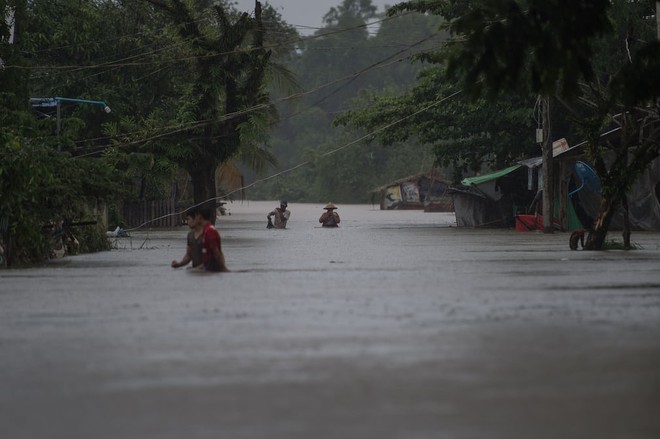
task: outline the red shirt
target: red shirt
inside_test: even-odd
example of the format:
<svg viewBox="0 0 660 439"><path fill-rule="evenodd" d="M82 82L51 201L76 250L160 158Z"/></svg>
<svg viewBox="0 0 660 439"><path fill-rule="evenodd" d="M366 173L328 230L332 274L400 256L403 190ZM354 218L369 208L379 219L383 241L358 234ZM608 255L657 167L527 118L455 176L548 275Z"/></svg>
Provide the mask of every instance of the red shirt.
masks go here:
<svg viewBox="0 0 660 439"><path fill-rule="evenodd" d="M211 271L219 271L220 269L218 262L214 256L214 249L221 249L220 240L220 234L211 223L209 223L203 227L202 242L202 256L205 269Z"/></svg>

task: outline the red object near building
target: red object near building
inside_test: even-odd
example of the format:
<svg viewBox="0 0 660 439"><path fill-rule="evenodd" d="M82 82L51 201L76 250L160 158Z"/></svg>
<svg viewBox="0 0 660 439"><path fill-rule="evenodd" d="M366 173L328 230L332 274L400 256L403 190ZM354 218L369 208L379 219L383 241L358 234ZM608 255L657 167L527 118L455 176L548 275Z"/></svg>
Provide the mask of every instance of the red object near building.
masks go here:
<svg viewBox="0 0 660 439"><path fill-rule="evenodd" d="M532 215L520 214L515 216L515 230L525 232L539 230L543 230L543 219L541 215Z"/></svg>

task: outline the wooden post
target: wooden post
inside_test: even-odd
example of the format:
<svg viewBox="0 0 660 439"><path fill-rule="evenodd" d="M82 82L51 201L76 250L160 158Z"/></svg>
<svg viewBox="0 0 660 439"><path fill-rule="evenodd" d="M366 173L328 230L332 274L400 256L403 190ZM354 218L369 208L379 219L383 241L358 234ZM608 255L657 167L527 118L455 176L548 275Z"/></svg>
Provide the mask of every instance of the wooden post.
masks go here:
<svg viewBox="0 0 660 439"><path fill-rule="evenodd" d="M660 39L660 0L656 0L656 13L657 33L657 37L659 41Z"/></svg>
<svg viewBox="0 0 660 439"><path fill-rule="evenodd" d="M554 184L553 179L553 151L551 138L550 121L550 98L546 96L541 102L542 110L542 117L543 137L542 152L543 160L542 164L543 176L543 193L542 197L543 213L543 233L553 233L553 215L554 205L553 188Z"/></svg>
<svg viewBox="0 0 660 439"><path fill-rule="evenodd" d="M569 217L568 213L569 211L568 204L570 201L568 195L568 179L570 175L570 167L566 159L559 161L559 177L557 180L559 187L559 192L560 196L559 201L559 210L558 208L560 226L562 231L567 231L569 227Z"/></svg>

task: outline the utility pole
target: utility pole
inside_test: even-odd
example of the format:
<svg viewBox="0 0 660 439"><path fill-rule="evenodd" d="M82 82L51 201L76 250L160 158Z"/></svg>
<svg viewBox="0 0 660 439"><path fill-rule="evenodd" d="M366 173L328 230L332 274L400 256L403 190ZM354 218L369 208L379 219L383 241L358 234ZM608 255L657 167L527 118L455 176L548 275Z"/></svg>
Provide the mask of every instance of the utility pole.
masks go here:
<svg viewBox="0 0 660 439"><path fill-rule="evenodd" d="M554 233L554 222L553 213L554 209L553 178L553 150L551 137L550 120L550 104L551 98L545 95L541 100L542 134L542 161L543 183L542 205L543 225L543 233Z"/></svg>
<svg viewBox="0 0 660 439"><path fill-rule="evenodd" d="M656 15L657 31L657 35L659 41L660 39L660 0L656 0Z"/></svg>
<svg viewBox="0 0 660 439"><path fill-rule="evenodd" d="M106 113L110 113L111 111L110 107L103 101L89 100L72 98L58 97L53 98L30 98L30 103L32 107L56 107L56 132L58 137L60 136L61 126L61 101L67 102L91 104L101 106ZM58 140L58 151L61 151L61 146Z"/></svg>

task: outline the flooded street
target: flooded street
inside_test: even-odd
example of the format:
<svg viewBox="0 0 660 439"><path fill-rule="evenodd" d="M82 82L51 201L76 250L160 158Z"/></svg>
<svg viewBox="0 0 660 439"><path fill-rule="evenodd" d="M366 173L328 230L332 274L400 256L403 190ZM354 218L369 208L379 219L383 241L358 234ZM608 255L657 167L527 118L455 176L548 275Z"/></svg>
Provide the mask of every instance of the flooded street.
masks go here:
<svg viewBox="0 0 660 439"><path fill-rule="evenodd" d="M375 210L371 205L339 206L341 228L321 229L318 223L324 204L289 204L292 215L287 230L266 230L266 215L277 202L234 203L218 223L229 273L207 274L169 268L170 261L184 256L186 229L132 232L132 239L119 239L111 252L68 257L39 268L0 271L0 439L244 439L294 439L643 438L660 438L660 233L632 233L641 250L596 252L569 251L567 233L543 234L496 230L456 229L453 214Z"/></svg>

